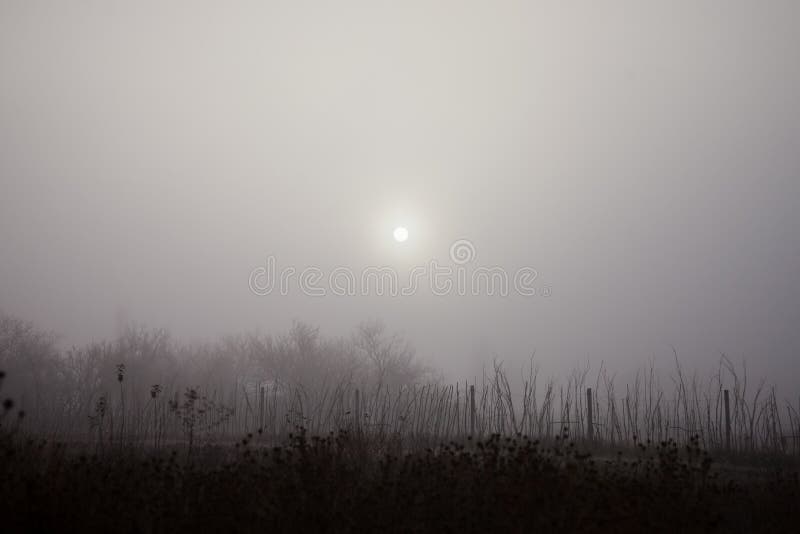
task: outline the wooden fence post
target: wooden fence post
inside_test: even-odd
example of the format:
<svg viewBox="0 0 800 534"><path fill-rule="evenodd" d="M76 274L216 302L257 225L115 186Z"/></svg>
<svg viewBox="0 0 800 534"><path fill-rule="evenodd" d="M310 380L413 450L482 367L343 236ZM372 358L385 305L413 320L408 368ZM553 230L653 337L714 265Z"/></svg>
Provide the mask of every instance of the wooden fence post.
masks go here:
<svg viewBox="0 0 800 534"><path fill-rule="evenodd" d="M264 385L260 385L259 390L259 409L258 424L258 428L263 430L264 423L265 417L264 419L265 401L265 389Z"/></svg>
<svg viewBox="0 0 800 534"><path fill-rule="evenodd" d="M587 388L587 435L590 442L594 439L593 417L592 388Z"/></svg>
<svg viewBox="0 0 800 534"><path fill-rule="evenodd" d="M474 436L475 434L476 415L475 410L475 386L470 384L470 436Z"/></svg>
<svg viewBox="0 0 800 534"><path fill-rule="evenodd" d="M800 396L798 400L797 425L795 425L791 420L791 414L790 417L790 427L792 431L792 436L791 436L793 452L798 455L800 455Z"/></svg>
<svg viewBox="0 0 800 534"><path fill-rule="evenodd" d="M730 418L729 395L729 390L725 389L724 392L724 402L725 424L725 432L726 448L729 452L731 449L731 427Z"/></svg>
<svg viewBox="0 0 800 534"><path fill-rule="evenodd" d="M354 409L354 425L356 433L360 432L360 397L359 390L355 388Z"/></svg>

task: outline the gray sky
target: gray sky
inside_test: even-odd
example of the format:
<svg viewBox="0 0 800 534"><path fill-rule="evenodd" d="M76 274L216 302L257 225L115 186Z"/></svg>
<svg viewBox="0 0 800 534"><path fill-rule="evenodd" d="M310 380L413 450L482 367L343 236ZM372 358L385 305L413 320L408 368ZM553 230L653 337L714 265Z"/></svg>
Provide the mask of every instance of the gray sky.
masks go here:
<svg viewBox="0 0 800 534"><path fill-rule="evenodd" d="M796 391L800 373L800 2L790 1L458 2L417 1L311 2L133 2L0 0L0 308L62 334L65 344L110 337L125 319L168 328L181 339L204 339L242 330L282 331L296 318L320 325L324 334L343 334L363 319L378 318L413 341L419 353L454 376L470 376L495 354L517 368L535 348L546 373L560 374L585 359L623 372L655 358L657 366L670 370L673 344L686 365L707 370L724 351L758 375ZM450 243L469 238L478 254L471 266L534 267L551 296L436 296L422 289L410 297L308 297L298 290L258 297L248 290L249 273L274 254L279 267L391 266L401 272L435 258L447 264ZM406 244L391 241L394 225L407 225L411 234Z"/></svg>

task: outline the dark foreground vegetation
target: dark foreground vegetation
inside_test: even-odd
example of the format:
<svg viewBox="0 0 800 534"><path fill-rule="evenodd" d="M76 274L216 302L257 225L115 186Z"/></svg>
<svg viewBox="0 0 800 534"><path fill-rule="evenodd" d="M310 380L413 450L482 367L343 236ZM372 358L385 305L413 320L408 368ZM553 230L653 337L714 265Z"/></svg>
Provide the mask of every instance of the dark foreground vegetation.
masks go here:
<svg viewBox="0 0 800 534"><path fill-rule="evenodd" d="M369 441L344 432L323 438L307 438L302 429L281 447L257 447L250 437L234 445L204 446L189 453L185 447L156 451L133 447L85 453L72 447L15 437L7 425L0 447L0 519L4 532L38 531L123 532L548 532L798 532L800 491L797 474L774 472L747 479L719 473L697 443L681 448L671 442L640 446L635 453L601 461L581 452L563 436L546 446L524 438L491 437L475 444L470 441L401 455L375 452Z"/></svg>

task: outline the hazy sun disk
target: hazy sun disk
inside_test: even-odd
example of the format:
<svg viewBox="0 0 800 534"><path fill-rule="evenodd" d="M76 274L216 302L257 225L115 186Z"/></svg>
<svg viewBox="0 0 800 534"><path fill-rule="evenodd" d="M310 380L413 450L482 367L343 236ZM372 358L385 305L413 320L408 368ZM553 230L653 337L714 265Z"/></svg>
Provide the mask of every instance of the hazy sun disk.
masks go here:
<svg viewBox="0 0 800 534"><path fill-rule="evenodd" d="M398 242L405 242L408 238L408 232L407 228L401 226L394 229L393 234L394 239Z"/></svg>

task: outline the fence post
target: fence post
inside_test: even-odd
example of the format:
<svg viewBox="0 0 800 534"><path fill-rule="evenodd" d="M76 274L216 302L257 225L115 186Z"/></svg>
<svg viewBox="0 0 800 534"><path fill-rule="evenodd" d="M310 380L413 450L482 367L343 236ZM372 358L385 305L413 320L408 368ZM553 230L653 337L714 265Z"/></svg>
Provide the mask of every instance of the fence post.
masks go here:
<svg viewBox="0 0 800 534"><path fill-rule="evenodd" d="M725 423L725 430L726 448L729 452L731 449L731 429L730 418L729 395L729 390L725 389L724 392L724 401Z"/></svg>
<svg viewBox="0 0 800 534"><path fill-rule="evenodd" d="M354 411L354 425L356 433L360 432L360 397L359 390L355 388Z"/></svg>
<svg viewBox="0 0 800 534"><path fill-rule="evenodd" d="M260 385L259 392L259 411L258 428L263 430L264 423L265 393L265 389L264 385Z"/></svg>
<svg viewBox="0 0 800 534"><path fill-rule="evenodd" d="M475 425L476 421L475 406L475 389L474 385L470 385L470 394L469 392L470 398L470 436L475 436Z"/></svg>
<svg viewBox="0 0 800 534"><path fill-rule="evenodd" d="M592 389L587 387L587 435L590 442L594 440L593 415Z"/></svg>

